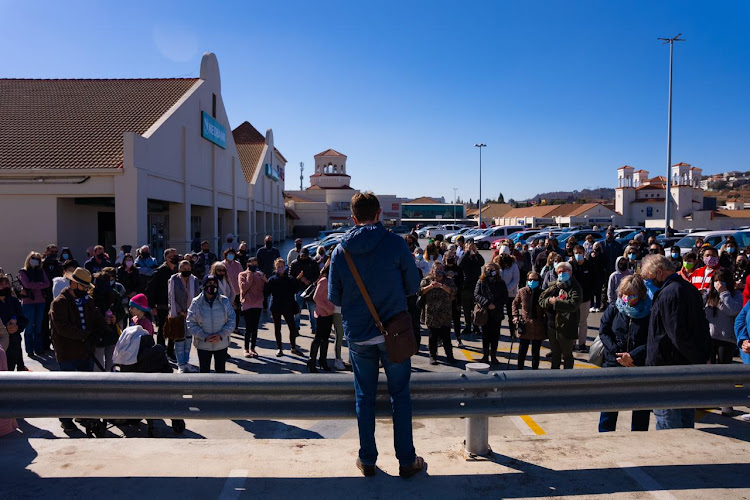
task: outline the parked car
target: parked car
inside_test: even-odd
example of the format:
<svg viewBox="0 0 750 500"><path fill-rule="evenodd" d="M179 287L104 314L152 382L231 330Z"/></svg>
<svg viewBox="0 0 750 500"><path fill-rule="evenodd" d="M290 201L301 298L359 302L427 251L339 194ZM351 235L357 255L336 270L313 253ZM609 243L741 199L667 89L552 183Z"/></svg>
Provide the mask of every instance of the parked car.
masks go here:
<svg viewBox="0 0 750 500"><path fill-rule="evenodd" d="M438 228L438 226L432 225L430 226L425 226L421 228L416 231L419 238L424 238L427 236L427 232L432 229L434 229L433 230Z"/></svg>
<svg viewBox="0 0 750 500"><path fill-rule="evenodd" d="M462 225L446 224L438 227L434 229L428 229L426 232L426 236L429 238L433 238L439 234L444 235L457 231L463 227Z"/></svg>
<svg viewBox="0 0 750 500"><path fill-rule="evenodd" d="M483 234L474 238L475 243L479 249L490 249L491 245L494 240L507 237L514 232L524 229L524 226L498 226L496 227L491 227Z"/></svg>
<svg viewBox="0 0 750 500"><path fill-rule="evenodd" d="M577 230L564 233L558 236L558 241L560 246L564 247L566 241L571 237L575 238L577 244L582 244L585 240L587 236L592 235L596 241L604 240L605 236L604 231L582 230Z"/></svg>
<svg viewBox="0 0 750 500"><path fill-rule="evenodd" d="M320 231L315 239L317 241L321 240L333 234L342 233L348 232L347 231L352 228L346 226L345 227L341 227L336 229Z"/></svg>
<svg viewBox="0 0 750 500"><path fill-rule="evenodd" d="M466 233L475 229L477 229L475 227L467 226L460 228L459 230L452 233L449 233L444 236L445 240L450 243L453 243L455 239L457 236L462 235Z"/></svg>
<svg viewBox="0 0 750 500"><path fill-rule="evenodd" d="M679 246L681 250L681 254L684 255L690 252L694 246L696 241L699 237L703 239L704 244L708 243L714 247L719 247L729 235L733 235L738 232L734 230L725 230L721 231L704 231L691 233L676 242L675 245Z"/></svg>
<svg viewBox="0 0 750 500"><path fill-rule="evenodd" d="M526 243L528 239L532 237L545 231L546 230L540 229L532 229L528 230L524 230L518 231L510 235L509 238L515 243L521 242L522 243Z"/></svg>

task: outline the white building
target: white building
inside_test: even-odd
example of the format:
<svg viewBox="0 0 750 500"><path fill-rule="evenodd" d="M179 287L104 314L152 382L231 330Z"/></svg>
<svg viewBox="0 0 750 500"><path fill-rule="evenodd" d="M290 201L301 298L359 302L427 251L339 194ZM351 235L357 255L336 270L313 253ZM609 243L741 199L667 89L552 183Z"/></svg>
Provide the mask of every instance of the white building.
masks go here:
<svg viewBox="0 0 750 500"><path fill-rule="evenodd" d="M0 110L4 124L0 131L0 232L4 236L0 251L0 267L13 271L19 268L30 250L43 250L48 243L71 247L74 256L83 262L86 248L99 242L110 250L121 245L152 244L152 254L159 256L164 248L173 247L184 253L197 230L216 248L220 236L228 232L257 243L260 234L271 233L277 238L285 236L284 210L280 179L250 171L242 162L229 125L222 96L218 63L214 54L206 53L202 58L199 78L172 79L50 80L0 79ZM273 155L273 137L269 130L264 140L263 160L282 177L285 162L280 154Z"/></svg>
<svg viewBox="0 0 750 500"><path fill-rule="evenodd" d="M310 176L310 187L304 190L286 191L286 206L291 211L290 215L298 217L294 224L295 235L300 236L317 234L318 231L343 226L351 225L351 197L360 191L350 186L351 176L347 174L347 156L331 148L314 156L315 172ZM382 211L381 219L385 225L399 225L401 218L401 199L393 195L377 195L380 202Z"/></svg>

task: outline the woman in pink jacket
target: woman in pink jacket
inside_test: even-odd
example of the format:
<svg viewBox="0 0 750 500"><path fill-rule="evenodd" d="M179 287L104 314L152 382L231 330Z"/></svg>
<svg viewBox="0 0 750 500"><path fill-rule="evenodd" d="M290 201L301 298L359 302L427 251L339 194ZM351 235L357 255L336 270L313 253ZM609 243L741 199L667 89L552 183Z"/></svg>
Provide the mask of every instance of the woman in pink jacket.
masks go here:
<svg viewBox="0 0 750 500"><path fill-rule="evenodd" d="M317 373L316 362L316 356L320 351L319 365L322 370L327 371L331 371L327 361L327 354L329 342L329 338L333 323L334 304L328 300L328 279L330 260L326 262L320 273L313 298L315 305L315 316L317 320L317 326L315 336L310 349L310 358L307 363L308 368L311 373Z"/></svg>
<svg viewBox="0 0 750 500"><path fill-rule="evenodd" d="M26 258L24 266L17 275L22 286L21 301L24 315L29 321L24 332L25 349L28 356L42 355L45 350L41 333L45 304L45 295L51 291L50 282L42 266L42 256L37 252L32 251Z"/></svg>
<svg viewBox="0 0 750 500"><path fill-rule="evenodd" d="M247 270L239 273L238 280L239 295L243 315L245 320L244 355L246 358L250 357L257 358L258 354L255 350L259 321L263 305L264 293L264 287L267 280L264 273L258 269L258 261L256 257L249 257L247 264Z"/></svg>

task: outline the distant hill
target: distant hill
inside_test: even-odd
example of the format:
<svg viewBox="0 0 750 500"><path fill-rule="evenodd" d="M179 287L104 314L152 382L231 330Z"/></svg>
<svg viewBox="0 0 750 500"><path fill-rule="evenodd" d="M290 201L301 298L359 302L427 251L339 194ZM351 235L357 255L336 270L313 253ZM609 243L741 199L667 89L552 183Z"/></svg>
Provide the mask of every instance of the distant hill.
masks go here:
<svg viewBox="0 0 750 500"><path fill-rule="evenodd" d="M568 203L574 203L577 201L584 201L588 202L598 200L603 200L614 201L615 191L613 188L597 188L595 189L584 189L580 191L576 190L572 191L559 191L543 193L538 194L526 201L533 201L538 203L545 199L550 204L556 201Z"/></svg>

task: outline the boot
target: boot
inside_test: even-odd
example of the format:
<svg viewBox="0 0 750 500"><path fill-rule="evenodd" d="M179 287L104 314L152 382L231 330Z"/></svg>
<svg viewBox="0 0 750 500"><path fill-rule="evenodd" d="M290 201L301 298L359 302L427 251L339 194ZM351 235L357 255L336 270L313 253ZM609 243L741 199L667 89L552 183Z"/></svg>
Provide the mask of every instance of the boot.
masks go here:
<svg viewBox="0 0 750 500"><path fill-rule="evenodd" d="M328 338L320 344L319 367L325 371L332 371L327 362L327 355L329 344ZM314 359L311 354L311 359Z"/></svg>
<svg viewBox="0 0 750 500"><path fill-rule="evenodd" d="M317 373L318 371L316 367L316 359L320 344L319 340L313 340L311 344L309 360L307 362L307 366L310 373Z"/></svg>

